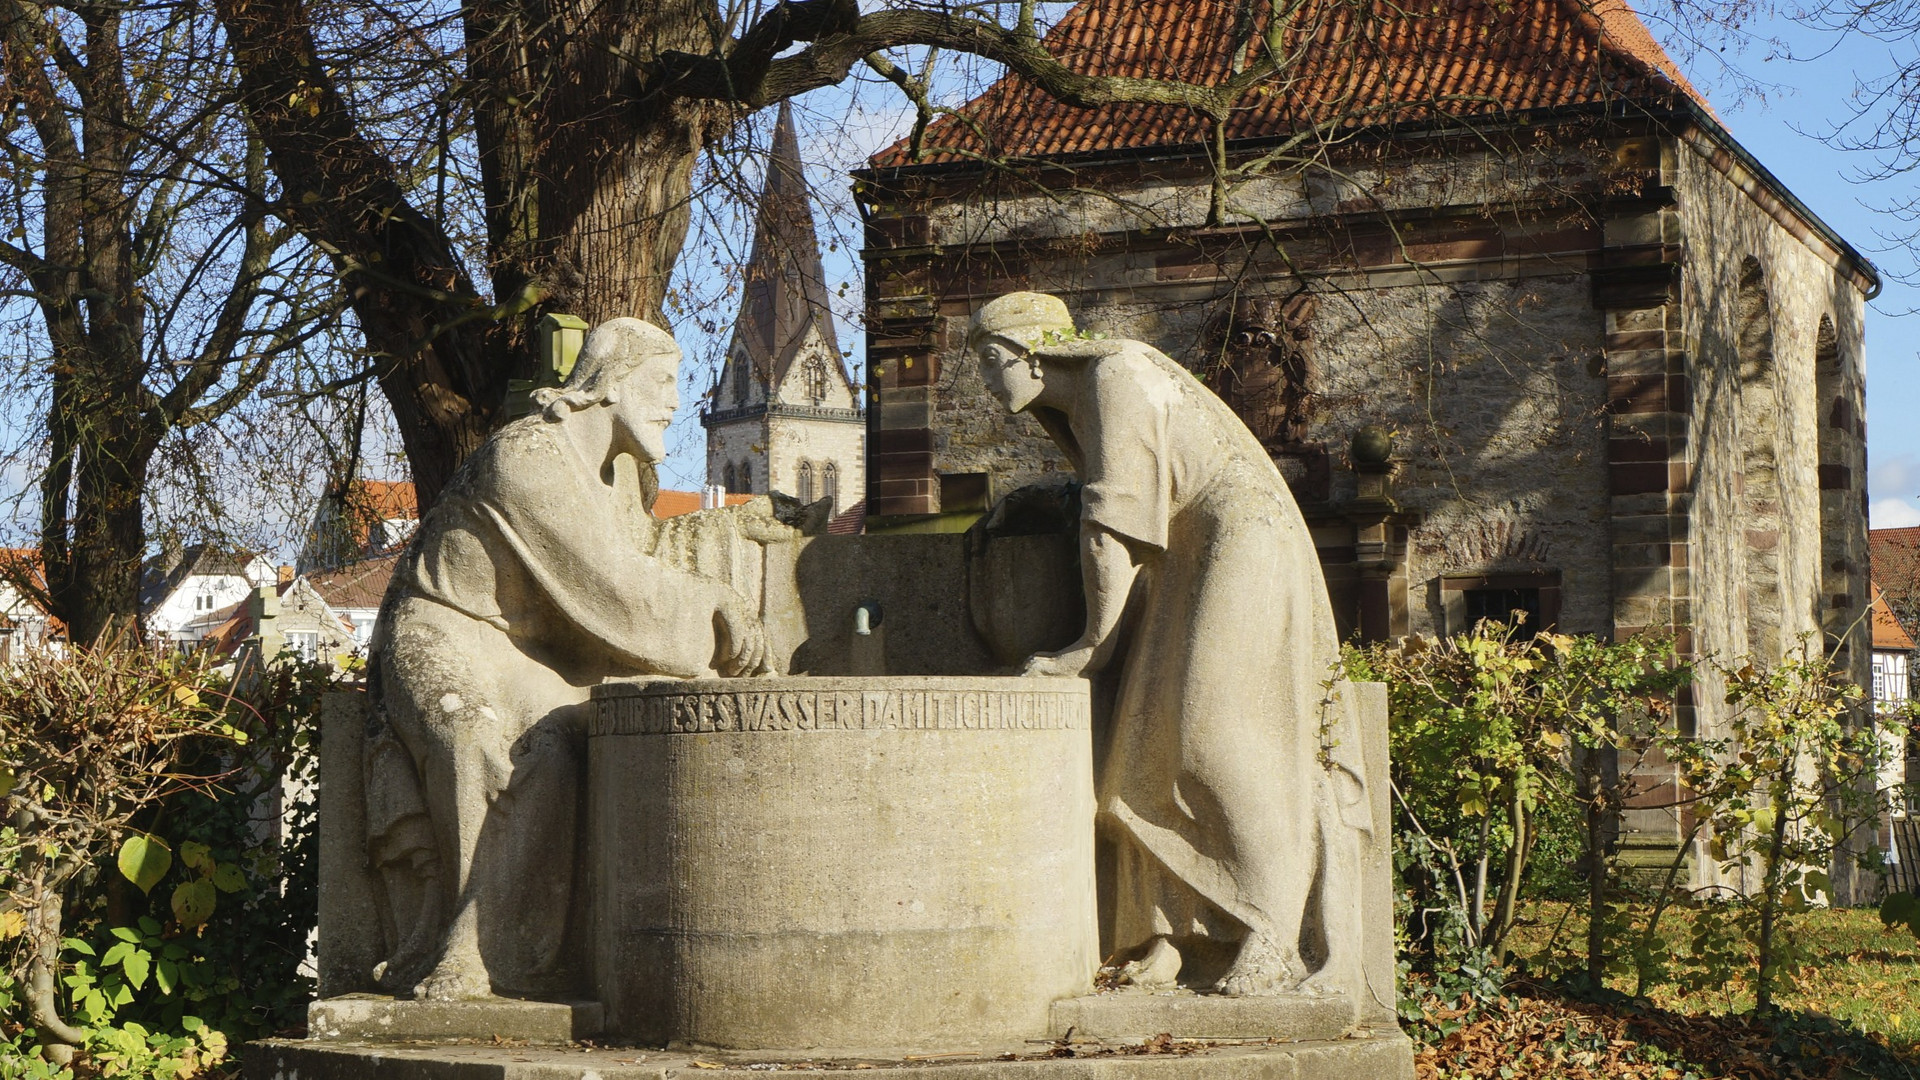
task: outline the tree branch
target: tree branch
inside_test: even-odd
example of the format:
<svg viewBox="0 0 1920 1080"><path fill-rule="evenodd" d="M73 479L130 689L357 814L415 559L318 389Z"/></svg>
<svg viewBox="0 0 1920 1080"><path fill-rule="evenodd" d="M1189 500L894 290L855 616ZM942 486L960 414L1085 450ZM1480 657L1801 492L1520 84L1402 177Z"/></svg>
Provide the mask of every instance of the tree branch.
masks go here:
<svg viewBox="0 0 1920 1080"><path fill-rule="evenodd" d="M663 52L642 85L642 99L655 94L735 102L754 108L844 80L854 66L872 54L906 46L928 46L963 52L1000 63L1064 104L1087 108L1126 102L1182 106L1220 120L1245 90L1275 73L1274 61L1265 57L1219 85L1205 86L1172 80L1091 75L1073 70L1052 55L1024 20L1011 27L977 17L927 10L885 10L863 15L850 24L830 20L821 12L811 21L802 20L794 9L841 8L841 0L807 0L776 7L746 32L724 56ZM775 53L801 40L813 42L797 54L774 59ZM801 31L818 26L813 37Z"/></svg>

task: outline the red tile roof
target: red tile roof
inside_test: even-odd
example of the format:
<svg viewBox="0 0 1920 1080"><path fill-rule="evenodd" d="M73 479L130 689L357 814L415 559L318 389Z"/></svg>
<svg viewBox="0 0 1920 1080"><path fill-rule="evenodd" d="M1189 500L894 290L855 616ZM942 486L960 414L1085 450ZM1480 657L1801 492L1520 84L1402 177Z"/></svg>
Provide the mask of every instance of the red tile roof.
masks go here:
<svg viewBox="0 0 1920 1080"><path fill-rule="evenodd" d="M1877 588L1883 589L1889 605L1895 610L1912 611L1920 599L1920 527L1875 529L1869 530L1869 549L1872 580Z"/></svg>
<svg viewBox="0 0 1920 1080"><path fill-rule="evenodd" d="M352 499L374 516L385 520L414 520L418 518L417 501L414 484L408 481L363 480L356 481Z"/></svg>
<svg viewBox="0 0 1920 1080"><path fill-rule="evenodd" d="M311 587L329 607L336 609L366 609L379 607L399 557L399 552L352 563L334 570L309 575L308 580Z"/></svg>
<svg viewBox="0 0 1920 1080"><path fill-rule="evenodd" d="M1285 75L1248 94L1227 122L1229 140L1270 138L1329 122L1358 127L1627 100L1647 105L1676 105L1682 95L1706 104L1623 0L1371 0L1367 3L1306 0L1292 45L1301 54ZM951 115L942 116L927 128L923 162L960 162L975 154L1021 157L1198 144L1208 136L1204 119L1181 107L1129 104L1087 109L1063 104L1011 75ZM1210 86L1229 78L1236 59L1228 44L1235 36L1259 42L1258 19L1253 34L1234 35L1235 14L1247 6L1230 0L1082 0L1046 35L1045 46L1071 69L1090 74L1176 79ZM905 139L871 158L876 168L912 164Z"/></svg>
<svg viewBox="0 0 1920 1080"><path fill-rule="evenodd" d="M827 531L829 535L858 535L863 532L866 513L866 501L862 500L829 520Z"/></svg>
<svg viewBox="0 0 1920 1080"><path fill-rule="evenodd" d="M658 520L694 512L701 509L701 494L697 492L688 492L666 489L661 489L652 507L652 515ZM753 496L746 494L730 494L726 496L725 506L740 505L750 500Z"/></svg>
<svg viewBox="0 0 1920 1080"><path fill-rule="evenodd" d="M1876 650L1899 651L1913 651L1915 643L1888 605L1879 586L1874 583L1871 587L1872 596L1870 609L1871 613L1872 648Z"/></svg>

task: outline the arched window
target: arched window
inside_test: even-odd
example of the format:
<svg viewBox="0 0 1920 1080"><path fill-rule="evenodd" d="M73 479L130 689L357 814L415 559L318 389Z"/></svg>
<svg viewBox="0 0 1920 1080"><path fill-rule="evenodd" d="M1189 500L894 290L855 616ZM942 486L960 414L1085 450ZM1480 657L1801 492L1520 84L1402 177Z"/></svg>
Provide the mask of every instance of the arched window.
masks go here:
<svg viewBox="0 0 1920 1080"><path fill-rule="evenodd" d="M797 492L799 500L803 505L812 503L814 499L814 468L811 462L801 461L798 466Z"/></svg>
<svg viewBox="0 0 1920 1080"><path fill-rule="evenodd" d="M823 488L822 497L828 500L836 509L838 505L837 498L837 467L835 463L829 462L823 466Z"/></svg>
<svg viewBox="0 0 1920 1080"><path fill-rule="evenodd" d="M809 361L806 371L806 386L808 398L811 404L818 406L822 404L827 394L828 376L825 361L819 357L815 357Z"/></svg>
<svg viewBox="0 0 1920 1080"><path fill-rule="evenodd" d="M752 466L750 461L741 461L739 465L737 479L739 484L738 491L743 494L752 492L753 487L752 472Z"/></svg>
<svg viewBox="0 0 1920 1080"><path fill-rule="evenodd" d="M731 492L737 490L737 479L735 466L729 461L723 467L721 471L720 482L726 491Z"/></svg>
<svg viewBox="0 0 1920 1080"><path fill-rule="evenodd" d="M748 403L750 394L750 373L751 365L748 358L743 352L732 357L733 402L737 405L744 405Z"/></svg>

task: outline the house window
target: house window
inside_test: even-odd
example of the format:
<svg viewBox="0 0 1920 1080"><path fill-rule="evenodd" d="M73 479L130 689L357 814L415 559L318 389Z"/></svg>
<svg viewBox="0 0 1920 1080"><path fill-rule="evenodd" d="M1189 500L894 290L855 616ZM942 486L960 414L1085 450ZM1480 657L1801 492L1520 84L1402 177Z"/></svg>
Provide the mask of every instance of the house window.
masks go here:
<svg viewBox="0 0 1920 1080"><path fill-rule="evenodd" d="M797 484L799 501L803 504L811 504L814 500L814 469L811 462L802 461L798 466L798 479Z"/></svg>
<svg viewBox="0 0 1920 1080"><path fill-rule="evenodd" d="M291 632L286 635L289 650L297 654L303 659L310 661L316 659L319 651L319 636L317 632Z"/></svg>
<svg viewBox="0 0 1920 1080"><path fill-rule="evenodd" d="M1516 610L1526 613L1518 628L1522 636L1557 628L1561 606L1560 573L1556 571L1491 574L1461 574L1442 576L1440 583L1447 634L1465 633L1483 619L1514 625Z"/></svg>
<svg viewBox="0 0 1920 1080"><path fill-rule="evenodd" d="M1536 587L1515 588L1485 588L1464 590L1465 622L1470 626L1482 620L1490 620L1535 629L1540 628L1540 589ZM1515 611L1524 613L1516 617Z"/></svg>
<svg viewBox="0 0 1920 1080"><path fill-rule="evenodd" d="M824 465L822 470L823 480L823 497L829 501L833 506L837 507L837 467L835 463L829 462Z"/></svg>

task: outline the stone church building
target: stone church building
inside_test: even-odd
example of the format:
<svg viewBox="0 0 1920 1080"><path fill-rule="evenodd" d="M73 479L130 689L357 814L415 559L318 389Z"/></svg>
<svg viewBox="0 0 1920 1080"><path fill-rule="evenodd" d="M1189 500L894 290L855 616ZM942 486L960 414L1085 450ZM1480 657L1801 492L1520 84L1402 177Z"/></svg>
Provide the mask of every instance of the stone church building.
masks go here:
<svg viewBox="0 0 1920 1080"><path fill-rule="evenodd" d="M1561 631L1616 636L1664 630L1694 655L1782 654L1804 635L1827 638L1864 681L1868 663L1862 317L1879 284L1874 268L1744 150L1621 0L1461 0L1422 10L1307 4L1286 46L1296 59L1280 91L1248 97L1218 131L1196 112L1165 106L1071 107L1007 79L928 127L918 154L905 141L876 155L857 180L866 215L871 417L867 509L881 520L930 514L987 486L995 496L1068 467L1033 420L1003 416L962 347L969 316L990 297L1025 287L1060 295L1084 330L1143 339L1184 363L1230 401L1272 451L1312 526L1342 631L1366 639L1452 632L1517 607ZM1086 0L1061 17L1045 45L1076 70L1219 83L1246 62L1232 48L1240 6L1221 0ZM1681 724L1704 735L1717 731L1718 693L1706 684L1681 704ZM1672 824L1643 818L1634 827L1671 836Z"/></svg>
<svg viewBox="0 0 1920 1080"><path fill-rule="evenodd" d="M828 305L828 294L791 111L784 102L779 111L750 257L743 276L743 302L723 367L700 420L707 433L707 483L740 494L785 493L807 503L829 498L837 515L863 499L865 416L858 393L847 377Z"/></svg>

